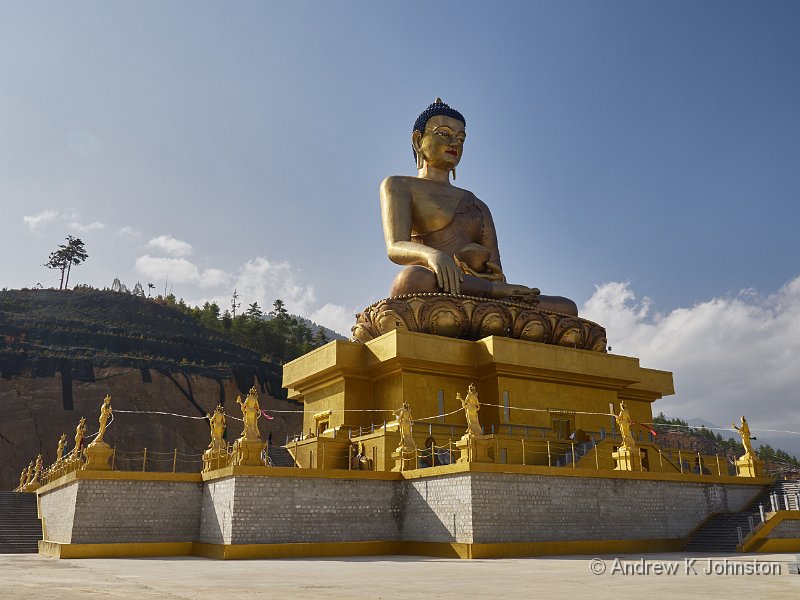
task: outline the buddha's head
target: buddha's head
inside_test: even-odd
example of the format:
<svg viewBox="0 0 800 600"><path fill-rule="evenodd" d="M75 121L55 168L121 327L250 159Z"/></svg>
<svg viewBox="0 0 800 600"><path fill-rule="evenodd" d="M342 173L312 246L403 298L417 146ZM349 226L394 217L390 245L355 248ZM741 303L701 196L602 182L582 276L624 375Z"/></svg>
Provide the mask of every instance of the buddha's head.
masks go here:
<svg viewBox="0 0 800 600"><path fill-rule="evenodd" d="M427 107L416 120L412 134L412 149L418 168L422 168L424 163L436 168L448 171L454 169L460 160L462 154L465 137L465 120L462 114L437 98L435 102Z"/></svg>

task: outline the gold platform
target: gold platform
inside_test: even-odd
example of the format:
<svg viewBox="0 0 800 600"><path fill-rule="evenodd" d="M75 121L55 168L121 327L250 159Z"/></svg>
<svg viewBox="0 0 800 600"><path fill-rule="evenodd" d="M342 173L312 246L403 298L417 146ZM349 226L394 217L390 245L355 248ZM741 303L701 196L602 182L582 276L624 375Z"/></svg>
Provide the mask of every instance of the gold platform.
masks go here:
<svg viewBox="0 0 800 600"><path fill-rule="evenodd" d="M612 414L624 399L634 423L652 423L652 402L675 391L671 373L641 367L635 358L500 337L470 341L396 330L364 343L334 341L284 365L283 386L288 388L289 398L304 402L303 438L288 444L300 467L347 468L347 447L354 436L363 442L378 471L392 469L391 453L397 446L399 435L392 423L395 409L408 401L415 420L414 439L423 450L432 436L438 446L458 440L465 431L466 419L455 396L474 381L481 401L480 420L486 434L493 434L493 461L510 463L549 464L541 451L503 452L503 442L516 449L517 440L525 437L568 444L570 435L580 430L597 438L613 429ZM646 430L635 425L634 432L646 438Z"/></svg>

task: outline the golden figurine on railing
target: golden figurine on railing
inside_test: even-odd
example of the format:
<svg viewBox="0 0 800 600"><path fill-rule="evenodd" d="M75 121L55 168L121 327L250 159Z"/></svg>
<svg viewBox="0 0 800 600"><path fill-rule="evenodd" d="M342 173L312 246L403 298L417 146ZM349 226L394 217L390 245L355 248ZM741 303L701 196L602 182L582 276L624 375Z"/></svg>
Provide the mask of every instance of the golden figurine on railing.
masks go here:
<svg viewBox="0 0 800 600"><path fill-rule="evenodd" d="M464 435L456 442L456 446L460 451L459 463L475 462L492 462L489 452L490 441L483 434L478 415L480 408L478 393L474 384L470 383L466 397L462 398L459 392L455 398L460 402L465 414L467 425L467 429Z"/></svg>
<svg viewBox="0 0 800 600"><path fill-rule="evenodd" d="M207 449L203 454L203 472L207 472L216 469L227 466L229 457L224 436L227 424L226 419L222 405L218 405L215 409L213 414L206 414L210 427L211 441Z"/></svg>
<svg viewBox="0 0 800 600"><path fill-rule="evenodd" d="M633 457L638 452L635 441L631 429L633 422L625 402L621 400L619 414L614 416L622 439L622 443L616 451L612 452L612 457L616 463L615 470L633 471L635 468ZM641 462L641 454L639 458Z"/></svg>
<svg viewBox="0 0 800 600"><path fill-rule="evenodd" d="M76 432L74 440L75 444L72 453L75 456L80 456L83 446L83 442L86 432L86 421L85 417L81 417L78 425L76 428Z"/></svg>
<svg viewBox="0 0 800 600"><path fill-rule="evenodd" d="M626 406L624 401L620 401L620 412L616 417L616 421L619 428L623 443L622 445L627 447L634 448L636 445L631 429L632 421L630 414Z"/></svg>
<svg viewBox="0 0 800 600"><path fill-rule="evenodd" d="M234 442L232 464L236 465L257 466L263 466L268 458L265 444L261 440L258 425L258 420L261 415L257 389L254 385L250 390L244 402L242 402L241 397L237 397L237 403L241 406L244 429L241 436Z"/></svg>
<svg viewBox="0 0 800 600"><path fill-rule="evenodd" d="M743 446L745 450L745 456L756 456L752 446L751 441L757 438L751 436L750 428L745 416L741 416L741 427L739 427L734 423L732 423L733 429L738 431L741 437Z"/></svg>
<svg viewBox="0 0 800 600"><path fill-rule="evenodd" d="M66 433L62 433L62 436L60 437L56 453L56 465L62 463L64 450L67 442L67 438Z"/></svg>
<svg viewBox="0 0 800 600"><path fill-rule="evenodd" d="M244 402L242 402L241 397L237 397L237 402L240 406L242 411L244 426L243 437L249 441L261 441L258 425L258 420L261 416L261 412L256 389L254 385L250 390Z"/></svg>
<svg viewBox="0 0 800 600"><path fill-rule="evenodd" d="M108 394L104 399L100 407L99 426L99 430L97 436L85 449L86 464L83 465L82 470L110 470L109 460L113 453L113 449L103 439L106 429L109 423L109 419L112 415L111 398Z"/></svg>
<svg viewBox="0 0 800 600"><path fill-rule="evenodd" d="M467 430L466 435L470 436L481 437L483 434L482 428L479 422L478 412L480 408L477 391L473 383L468 386L468 393L463 400L458 392L455 399L459 400L465 412L467 423Z"/></svg>
<svg viewBox="0 0 800 600"><path fill-rule="evenodd" d="M394 471L404 471L416 468L417 456L416 446L413 436L413 421L408 402L404 401L400 409L394 411L400 438L399 444L391 456L395 461Z"/></svg>
<svg viewBox="0 0 800 600"><path fill-rule="evenodd" d="M99 432L93 443L102 442L108 423L108 419L112 416L111 398L108 394L104 399L103 403L101 406L99 421Z"/></svg>
<svg viewBox="0 0 800 600"><path fill-rule="evenodd" d="M395 412L397 419L400 436L400 443L397 450L413 451L417 448L413 438L413 423L409 404L404 401L402 407Z"/></svg>
<svg viewBox="0 0 800 600"><path fill-rule="evenodd" d="M751 441L757 439L751 435L750 427L744 415L741 418L741 426L737 427L735 423L732 423L732 427L740 433L745 454L736 461L738 476L743 477L760 477L763 472L763 461L760 460L752 446Z"/></svg>

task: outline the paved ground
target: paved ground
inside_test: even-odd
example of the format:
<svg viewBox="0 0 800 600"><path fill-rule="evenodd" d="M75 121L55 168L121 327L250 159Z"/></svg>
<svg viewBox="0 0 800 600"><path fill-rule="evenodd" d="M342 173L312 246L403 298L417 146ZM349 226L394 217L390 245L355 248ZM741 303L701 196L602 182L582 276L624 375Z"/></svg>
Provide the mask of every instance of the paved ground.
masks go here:
<svg viewBox="0 0 800 600"><path fill-rule="evenodd" d="M326 598L330 599L451 598L605 598L639 597L664 598L667 593L683 599L732 598L753 599L800 598L800 578L796 564L800 558L792 554L712 556L712 567L724 571L727 567L729 574L705 574L709 564L707 554L688 564L685 560L698 557L681 554L637 556L602 557L600 561L585 557L560 557L463 561L396 556L370 558L217 561L194 558L57 560L31 555L0 555L0 598L27 599L55 598L62 600L108 597L147 599L206 599L258 597L288 599ZM781 575L749 574L730 574L733 567L744 568L772 571L780 569ZM676 574L652 574L657 567L678 569ZM634 573L647 567L652 571L648 576ZM624 575L618 570L627 569L635 574ZM606 571L596 576L591 570Z"/></svg>

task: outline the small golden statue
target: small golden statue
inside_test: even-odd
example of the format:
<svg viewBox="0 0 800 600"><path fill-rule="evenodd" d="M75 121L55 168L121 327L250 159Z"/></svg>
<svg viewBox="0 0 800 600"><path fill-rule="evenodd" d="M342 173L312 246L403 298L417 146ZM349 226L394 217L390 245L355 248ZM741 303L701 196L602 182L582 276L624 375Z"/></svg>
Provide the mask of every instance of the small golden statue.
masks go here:
<svg viewBox="0 0 800 600"><path fill-rule="evenodd" d="M104 441L103 437L112 414L111 399L110 395L107 395L100 407L99 424L99 430L97 435L93 441L85 448L84 453L87 462L82 466L82 470L110 470L109 460L113 454L113 450L108 443Z"/></svg>
<svg viewBox="0 0 800 600"><path fill-rule="evenodd" d="M620 412L616 417L616 421L619 428L622 439L622 445L629 448L633 448L636 446L634 437L633 437L631 429L632 421L628 410L624 401L620 401Z"/></svg>
<svg viewBox="0 0 800 600"><path fill-rule="evenodd" d="M745 454L743 458L747 456L755 457L756 455L751 443L751 440L756 440L757 438L751 436L750 428L745 416L741 416L741 427L739 427L734 423L732 423L733 429L737 430L741 436L742 440L742 444L745 450Z"/></svg>
<svg viewBox="0 0 800 600"><path fill-rule="evenodd" d="M18 488L19 491L23 491L24 488L28 478L28 469L27 467L23 469L21 473L20 480Z"/></svg>
<svg viewBox="0 0 800 600"><path fill-rule="evenodd" d="M63 455L65 447L67 442L67 438L66 433L62 433L62 435L59 440L56 457L56 464L60 464L63 460Z"/></svg>
<svg viewBox="0 0 800 600"><path fill-rule="evenodd" d="M398 428L400 435L400 441L392 456L395 461L395 466L392 471L405 471L417 468L417 458L416 445L413 436L413 421L408 402L404 401L400 409L394 411Z"/></svg>
<svg viewBox="0 0 800 600"><path fill-rule="evenodd" d="M455 399L460 402L465 413L467 424L467 429L464 435L455 443L456 448L461 452L457 462L461 463L484 462L494 462L489 453L491 440L483 434L478 415L480 408L477 391L474 383L470 383L466 397L462 398L458 392Z"/></svg>
<svg viewBox="0 0 800 600"><path fill-rule="evenodd" d="M264 466L268 461L268 455L265 444L261 441L258 425L258 420L262 414L258 400L257 388L253 386L250 390L244 402L237 396L237 402L240 406L242 411L244 428L241 436L233 444L232 465L255 466Z"/></svg>
<svg viewBox="0 0 800 600"><path fill-rule="evenodd" d="M75 456L79 456L83 447L84 439L86 432L86 418L82 416L76 429L76 433L74 439L75 445L71 453Z"/></svg>
<svg viewBox="0 0 800 600"><path fill-rule="evenodd" d="M612 457L615 461L615 466L614 470L627 471L635 470L635 466L634 459L635 453L639 453L639 460L642 461L642 455L636 448L636 444L631 429L633 422L625 402L621 400L619 414L615 416L616 422L619 429L622 440L622 444L612 453ZM644 465L640 463L640 468L644 471Z"/></svg>
<svg viewBox="0 0 800 600"><path fill-rule="evenodd" d="M400 434L400 443L396 451L402 450L407 452L416 450L416 446L413 437L413 423L409 404L404 401L402 407L393 413L396 415Z"/></svg>
<svg viewBox="0 0 800 600"><path fill-rule="evenodd" d="M480 406L476 389L473 383L468 386L468 391L466 398L462 399L459 392L456 394L456 398L461 404L465 412L467 423L467 430L465 436L482 437L483 433L482 428L479 422L478 413Z"/></svg>
<svg viewBox="0 0 800 600"><path fill-rule="evenodd" d="M208 447L211 448L219 448L227 446L223 438L226 428L226 419L222 405L218 405L215 409L213 415L207 413L206 417L209 421L210 427L211 441Z"/></svg>
<svg viewBox="0 0 800 600"><path fill-rule="evenodd" d="M211 442L203 455L203 471L206 472L228 466L228 451L224 436L226 428L226 418L222 405L218 405L215 409L213 415L207 413L206 417L209 421L211 438Z"/></svg>
<svg viewBox="0 0 800 600"><path fill-rule="evenodd" d="M34 481L40 482L43 470L44 470L42 454L38 454L35 464L34 477L33 476Z"/></svg>
<svg viewBox="0 0 800 600"><path fill-rule="evenodd" d="M258 425L258 420L261 416L261 412L258 400L258 394L254 385L250 390L244 402L242 402L241 397L237 397L237 402L240 406L242 411L244 427L243 438L249 441L261 441Z"/></svg>
<svg viewBox="0 0 800 600"><path fill-rule="evenodd" d="M111 399L110 395L107 395L104 400L101 406L99 420L99 431L93 443L99 443L103 442L103 438L108 422L108 421L112 414Z"/></svg>
<svg viewBox="0 0 800 600"><path fill-rule="evenodd" d="M740 433L742 440L742 444L745 450L745 454L736 461L738 476L743 477L762 477L764 464L758 457L750 442L757 439L751 435L750 427L744 415L741 418L741 426L738 427L732 422L732 427Z"/></svg>

